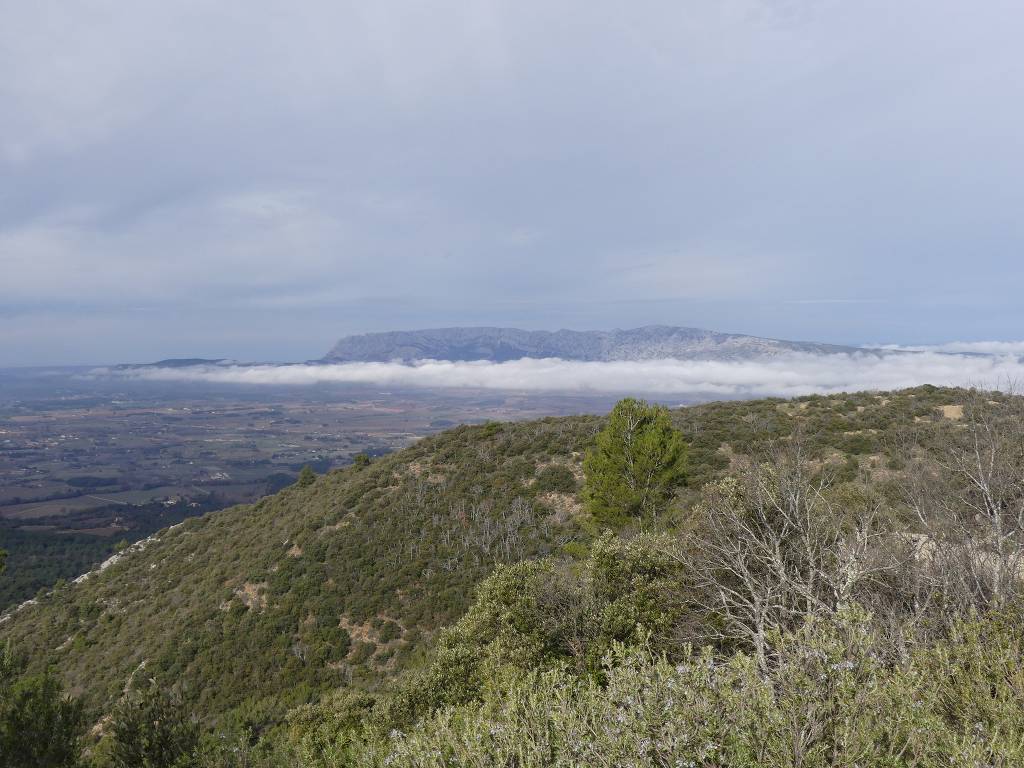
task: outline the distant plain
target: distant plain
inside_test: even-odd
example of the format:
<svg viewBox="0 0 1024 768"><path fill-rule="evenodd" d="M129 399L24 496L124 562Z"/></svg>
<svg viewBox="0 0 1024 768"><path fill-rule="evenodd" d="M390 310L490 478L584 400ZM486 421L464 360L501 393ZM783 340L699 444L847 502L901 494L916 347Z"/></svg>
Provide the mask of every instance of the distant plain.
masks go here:
<svg viewBox="0 0 1024 768"><path fill-rule="evenodd" d="M304 465L321 472L350 463L354 454L382 455L457 424L606 411L613 399L603 396L459 390L382 391L379 387L340 385L281 387L146 382L89 377L89 368L45 369L0 369L0 547L11 552L10 578L0 593L0 610L60 578L71 578L112 553L119 541L134 541L187 517L257 499L291 483Z"/></svg>

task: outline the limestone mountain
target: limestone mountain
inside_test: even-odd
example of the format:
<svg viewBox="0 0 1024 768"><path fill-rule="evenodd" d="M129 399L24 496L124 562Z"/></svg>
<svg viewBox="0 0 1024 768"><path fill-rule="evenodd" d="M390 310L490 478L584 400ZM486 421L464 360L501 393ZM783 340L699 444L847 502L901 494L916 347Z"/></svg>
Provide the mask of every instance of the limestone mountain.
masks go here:
<svg viewBox="0 0 1024 768"><path fill-rule="evenodd" d="M529 331L512 328L482 327L462 327L373 333L343 337L324 358L322 362L380 362L422 359L507 361L524 358L557 358L580 361L623 361L673 358L687 360L739 360L763 358L796 352L812 354L848 353L859 351L851 347L810 342L788 341L684 327L653 325L634 329L606 331Z"/></svg>

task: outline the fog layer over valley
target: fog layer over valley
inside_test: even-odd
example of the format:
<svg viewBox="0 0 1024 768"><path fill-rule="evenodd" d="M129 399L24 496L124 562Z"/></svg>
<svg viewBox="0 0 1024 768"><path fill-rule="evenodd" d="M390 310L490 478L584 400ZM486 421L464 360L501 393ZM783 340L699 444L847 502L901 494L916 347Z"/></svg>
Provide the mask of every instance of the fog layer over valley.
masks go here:
<svg viewBox="0 0 1024 768"><path fill-rule="evenodd" d="M682 360L672 359L601 362L526 358L501 362L482 360L467 361L425 360L409 362L272 365L262 364L222 364L95 369L90 375L152 381L266 385L305 385L329 382L400 387L449 388L606 393L641 392L654 395L763 396L789 396L911 387L923 384L960 386L984 383L989 385L1024 380L1024 362L1014 353L987 354L971 352L948 353L930 350L882 353L870 351L834 354L785 353L768 358L741 360ZM1007 349L1016 351L1021 345L1006 343Z"/></svg>

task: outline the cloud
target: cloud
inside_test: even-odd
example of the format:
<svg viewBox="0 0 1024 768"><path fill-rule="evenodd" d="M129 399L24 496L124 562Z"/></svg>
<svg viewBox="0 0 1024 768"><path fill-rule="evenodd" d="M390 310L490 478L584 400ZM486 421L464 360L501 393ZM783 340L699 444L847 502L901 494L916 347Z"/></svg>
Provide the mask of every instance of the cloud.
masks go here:
<svg viewBox="0 0 1024 768"><path fill-rule="evenodd" d="M855 304L877 304L886 303L882 299L861 299L851 298L847 299L835 298L818 298L816 299L805 299L791 300L784 303L798 305L832 305Z"/></svg>
<svg viewBox="0 0 1024 768"><path fill-rule="evenodd" d="M91 344L95 360L156 359L186 347L182 322L201 325L215 356L249 355L234 339L263 323L282 330L280 344L268 339L260 358L297 359L349 332L446 325L605 328L661 323L837 342L994 336L1021 325L1024 231L1018 226L1023 106L1005 87L1024 76L1018 37L1024 6L1004 0L964 7L925 0L650 2L640 8L607 0L386 2L250 0L138 2L38 0L6 3L0 39L0 309L40 310L53 317L30 347L0 343L2 363L78 361L72 306L88 305L112 331ZM161 307L135 323L117 323L126 304Z"/></svg>
<svg viewBox="0 0 1024 768"><path fill-rule="evenodd" d="M924 352L881 355L865 353L830 355L793 354L764 360L723 362L666 360L609 362L583 362L554 359L525 359L500 363L484 361L462 362L427 360L412 363L357 363L322 365L222 365L182 368L99 369L93 375L116 376L148 381L265 385L308 385L320 383L362 384L389 387L455 388L619 394L733 396L790 396L847 391L899 389L923 384L946 385L997 385L1004 382L1024 381L1024 363L1014 355L972 356Z"/></svg>
<svg viewBox="0 0 1024 768"><path fill-rule="evenodd" d="M915 351L922 352L926 351L961 354L1004 355L1024 355L1024 341L954 341L932 345L899 345L893 344L881 345L874 348L899 351Z"/></svg>

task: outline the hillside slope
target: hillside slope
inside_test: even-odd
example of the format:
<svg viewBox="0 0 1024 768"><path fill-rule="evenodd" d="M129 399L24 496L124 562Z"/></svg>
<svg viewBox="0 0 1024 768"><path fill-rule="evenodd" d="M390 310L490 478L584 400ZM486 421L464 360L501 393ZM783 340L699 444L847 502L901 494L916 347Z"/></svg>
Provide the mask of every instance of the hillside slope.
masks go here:
<svg viewBox="0 0 1024 768"><path fill-rule="evenodd" d="M42 602L8 614L0 624L0 638L33 649L36 661L56 663L72 690L98 711L106 708L138 666L179 679L204 715L223 711L248 698L276 697L300 699L314 689L358 678L367 683L399 666L423 635L461 615L474 585L498 563L544 554L578 534L572 517L544 503L543 493L528 484L540 463L578 451L598 421L594 417L456 429L363 467L352 467L323 476L307 487L294 486L254 505L238 506L164 530L99 573L60 589Z"/></svg>
<svg viewBox="0 0 1024 768"><path fill-rule="evenodd" d="M570 542L589 539L591 529L574 492L581 453L602 423L598 417L570 417L532 422L456 428L365 466L337 470L305 487L294 486L259 502L206 515L161 532L102 571L74 584L61 586L41 602L7 614L0 622L0 640L31 650L36 668L51 663L95 715L107 710L136 670L178 681L198 713L209 718L247 702L277 713L325 689L347 684L372 686L416 660L439 627L459 618L471 600L473 589L496 565L568 550ZM764 443L803 431L813 452L849 477L868 476L881 485L893 471L887 447L906 425L938 434L957 427L955 404L962 393L928 387L904 392L709 404L673 412L673 420L690 442L690 487L683 490L677 514L683 514L699 485L727 470L736 455L755 453Z"/></svg>

